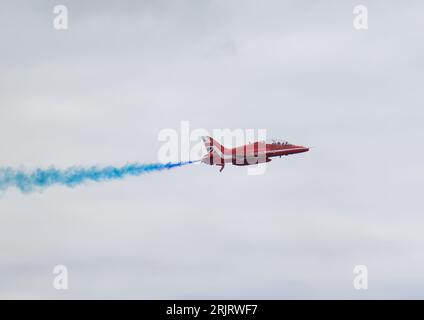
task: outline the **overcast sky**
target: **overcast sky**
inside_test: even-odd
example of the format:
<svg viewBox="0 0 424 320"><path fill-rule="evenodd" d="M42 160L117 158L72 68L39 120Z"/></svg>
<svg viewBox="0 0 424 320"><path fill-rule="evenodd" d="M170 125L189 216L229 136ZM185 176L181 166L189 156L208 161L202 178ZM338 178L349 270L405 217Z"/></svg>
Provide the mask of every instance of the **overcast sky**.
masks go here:
<svg viewBox="0 0 424 320"><path fill-rule="evenodd" d="M362 298L424 298L424 265L423 144L424 4L420 1L267 1L236 0L118 1L60 1L68 7L69 29L60 31L53 28L55 1L2 1L0 15L0 166L29 167L124 164L128 162L156 162L159 148L158 133L165 128L179 129L181 121L190 121L191 128L266 129L269 137L282 138L296 144L315 146L310 152L272 161L263 176L248 176L244 167L227 167L220 175L218 167L195 165L115 182L88 184L73 189L57 187L25 195L12 188L0 195L0 298ZM69 289L60 291L53 289L53 266L61 264L69 269ZM353 7L359 4L368 6L369 30L353 29ZM352 286L354 265L368 266L368 290L357 291Z"/></svg>

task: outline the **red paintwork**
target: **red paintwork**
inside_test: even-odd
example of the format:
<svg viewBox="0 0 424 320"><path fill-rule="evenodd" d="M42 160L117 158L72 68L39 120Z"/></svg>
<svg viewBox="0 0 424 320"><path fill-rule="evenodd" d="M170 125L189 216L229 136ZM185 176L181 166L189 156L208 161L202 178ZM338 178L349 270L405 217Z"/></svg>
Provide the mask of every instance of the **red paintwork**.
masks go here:
<svg viewBox="0 0 424 320"><path fill-rule="evenodd" d="M202 137L203 141L208 152L201 160L204 163L212 165L217 165L222 167L220 171L222 171L226 163L229 163L240 166L257 164L271 161L270 157L282 156L286 156L290 154L300 153L310 151L307 147L290 144L286 142L278 140L274 140L271 142L257 142L230 149L226 148L210 137Z"/></svg>

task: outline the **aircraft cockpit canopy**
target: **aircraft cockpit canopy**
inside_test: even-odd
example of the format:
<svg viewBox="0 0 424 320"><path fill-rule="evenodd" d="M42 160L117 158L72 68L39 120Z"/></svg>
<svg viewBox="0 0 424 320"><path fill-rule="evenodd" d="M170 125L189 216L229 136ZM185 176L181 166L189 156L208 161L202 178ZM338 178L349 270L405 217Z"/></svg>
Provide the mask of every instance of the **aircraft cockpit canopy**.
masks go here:
<svg viewBox="0 0 424 320"><path fill-rule="evenodd" d="M281 139L269 139L265 141L267 145L268 144L276 145L280 145L285 146L290 144L286 141Z"/></svg>

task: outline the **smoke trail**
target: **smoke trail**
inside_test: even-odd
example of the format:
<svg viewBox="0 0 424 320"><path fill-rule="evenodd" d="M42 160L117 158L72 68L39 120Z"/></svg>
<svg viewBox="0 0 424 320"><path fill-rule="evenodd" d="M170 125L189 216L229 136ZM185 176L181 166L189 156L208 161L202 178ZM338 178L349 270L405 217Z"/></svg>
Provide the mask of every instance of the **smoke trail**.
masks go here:
<svg viewBox="0 0 424 320"><path fill-rule="evenodd" d="M119 180L129 176L138 176L142 174L180 167L197 161L189 161L187 162L170 163L164 164L159 163L149 164L137 164L139 163L130 164L120 167L109 166L107 167L99 167L95 166L87 168L76 167L72 167L64 170L60 170L53 167L46 169L37 169L30 172L23 170L18 170L11 168L0 168L0 191L5 190L11 187L17 187L20 191L25 193L55 185L63 185L69 187L74 187L88 181L93 181L97 182L111 180Z"/></svg>

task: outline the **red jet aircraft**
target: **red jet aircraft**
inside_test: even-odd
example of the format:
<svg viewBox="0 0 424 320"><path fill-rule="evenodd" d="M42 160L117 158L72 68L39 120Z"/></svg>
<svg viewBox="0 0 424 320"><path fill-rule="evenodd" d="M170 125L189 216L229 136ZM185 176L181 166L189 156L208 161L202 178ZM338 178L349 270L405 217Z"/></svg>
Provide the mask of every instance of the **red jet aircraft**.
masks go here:
<svg viewBox="0 0 424 320"><path fill-rule="evenodd" d="M252 165L260 163L271 162L271 157L280 156L286 156L292 154L305 152L309 151L309 148L302 146L294 145L282 140L277 139L273 139L265 141L257 142L230 149L226 148L210 137L201 137L208 153L201 159L201 162L211 165L221 166L220 172L224 169L225 163L231 163L234 165L241 166Z"/></svg>

